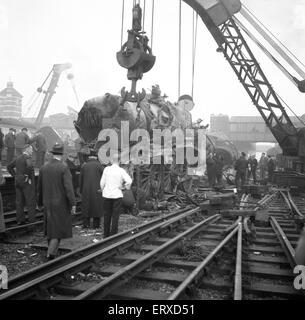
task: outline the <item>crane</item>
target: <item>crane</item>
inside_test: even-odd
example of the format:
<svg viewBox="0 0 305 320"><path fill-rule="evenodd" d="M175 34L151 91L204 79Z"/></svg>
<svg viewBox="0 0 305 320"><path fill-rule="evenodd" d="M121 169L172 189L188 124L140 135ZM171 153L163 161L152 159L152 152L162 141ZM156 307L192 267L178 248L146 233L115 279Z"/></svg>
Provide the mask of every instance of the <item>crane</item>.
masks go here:
<svg viewBox="0 0 305 320"><path fill-rule="evenodd" d="M69 63L65 63L63 64L55 64L52 69L47 78L44 82L42 86L43 86L50 76L53 75L52 76L48 89L44 92L45 96L38 115L35 121L35 125L39 128L41 125L46 112L52 98L55 93L55 90L58 84L59 79L62 73L66 70L71 68L73 66ZM41 87L36 91L41 92L42 92L42 87Z"/></svg>
<svg viewBox="0 0 305 320"><path fill-rule="evenodd" d="M218 45L217 52L223 53L226 59L230 65L270 130L279 144L283 151L283 156L292 158L304 159L305 155L305 131L303 127L300 131L294 126L285 109L281 101L268 80L246 41L238 25L234 15L242 11L244 17L249 18L242 9L242 5L240 0L182 0L194 9L200 17ZM303 90L304 81L302 79L298 84L300 91ZM254 22L248 19L251 24L255 27ZM305 74L297 72L302 76Z"/></svg>

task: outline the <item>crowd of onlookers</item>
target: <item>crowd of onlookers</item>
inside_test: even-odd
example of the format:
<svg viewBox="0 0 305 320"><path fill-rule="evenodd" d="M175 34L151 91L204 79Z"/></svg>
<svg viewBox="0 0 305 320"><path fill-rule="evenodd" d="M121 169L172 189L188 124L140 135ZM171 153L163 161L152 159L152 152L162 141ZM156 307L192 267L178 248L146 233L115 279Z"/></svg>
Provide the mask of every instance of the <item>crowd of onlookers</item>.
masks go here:
<svg viewBox="0 0 305 320"><path fill-rule="evenodd" d="M74 159L71 155L65 156L65 144L55 144L49 152L51 156L45 161L45 156L47 149L46 140L42 133L36 133L33 138L29 137L25 127L18 134L12 127L5 137L3 145L7 150L7 171L15 179L16 203L16 216L18 226L26 223L25 207L27 210L27 221L34 226L36 219L36 210L40 208L44 210L44 229L48 242L47 258L52 259L56 257L61 239L72 238L72 215L76 213L76 197L81 196L81 211L83 219L83 228L89 228L93 219L93 228L99 228L101 224L101 217L103 217L104 238L117 234L119 218L122 211L123 195L122 190L130 188L132 180L126 171L119 166L118 154L113 154L108 167L103 166L99 161L95 150L90 149L86 157L80 160L81 166L75 164ZM1 193L0 195L0 233L5 230ZM39 170L38 182L35 176L33 154L34 149L36 153L36 166ZM2 175L2 170L0 167L0 184L5 182ZM76 175L76 171L80 171L80 175Z"/></svg>

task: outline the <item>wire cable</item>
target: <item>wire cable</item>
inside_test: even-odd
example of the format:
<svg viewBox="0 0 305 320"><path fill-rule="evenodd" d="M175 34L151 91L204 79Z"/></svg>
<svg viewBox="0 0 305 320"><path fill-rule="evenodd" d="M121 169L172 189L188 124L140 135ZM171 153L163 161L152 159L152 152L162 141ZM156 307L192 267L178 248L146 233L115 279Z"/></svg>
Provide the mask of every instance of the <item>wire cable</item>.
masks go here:
<svg viewBox="0 0 305 320"><path fill-rule="evenodd" d="M193 48L192 65L192 98L194 98L194 92L195 74L195 62L196 58L197 42L198 21L198 15L196 12L196 22L195 19L195 12L193 9Z"/></svg>
<svg viewBox="0 0 305 320"><path fill-rule="evenodd" d="M284 44L283 43L280 39L271 32L272 31L268 29L265 24L260 21L243 3L243 6L248 13L266 30L278 43L282 45L282 47L286 49L303 67L305 67L304 63Z"/></svg>
<svg viewBox="0 0 305 320"><path fill-rule="evenodd" d="M142 30L145 31L145 23L146 9L146 0L144 0L143 15L143 25Z"/></svg>
<svg viewBox="0 0 305 320"><path fill-rule="evenodd" d="M154 23L155 7L155 0L153 0L152 3L152 16L151 31L151 49L153 49L153 45L154 33Z"/></svg>
<svg viewBox="0 0 305 320"><path fill-rule="evenodd" d="M178 98L180 97L181 89L181 61L182 53L181 55L182 43L182 0L180 0L179 3L179 49L178 66Z"/></svg>
<svg viewBox="0 0 305 320"><path fill-rule="evenodd" d="M305 123L293 110L285 101L282 97L277 94L278 97L283 103L292 113L300 122L305 128Z"/></svg>
<svg viewBox="0 0 305 320"><path fill-rule="evenodd" d="M124 24L125 8L125 0L122 0L122 11L121 26L121 49L123 45L123 40Z"/></svg>

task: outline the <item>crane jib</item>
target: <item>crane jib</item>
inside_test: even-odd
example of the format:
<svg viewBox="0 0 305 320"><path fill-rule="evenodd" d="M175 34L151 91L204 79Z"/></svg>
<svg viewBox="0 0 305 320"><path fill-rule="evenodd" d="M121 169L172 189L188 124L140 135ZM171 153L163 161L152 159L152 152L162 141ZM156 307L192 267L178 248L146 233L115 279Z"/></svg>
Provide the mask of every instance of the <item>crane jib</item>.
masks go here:
<svg viewBox="0 0 305 320"><path fill-rule="evenodd" d="M280 100L264 73L244 38L234 20L233 16L241 10L242 6L240 0L182 0L187 4L191 6L198 14L214 38L218 45L217 52L222 52L234 71L236 75L246 91L270 130L283 150L284 156L305 156L301 141L298 136L298 131L292 122Z"/></svg>
<svg viewBox="0 0 305 320"><path fill-rule="evenodd" d="M210 31L214 37L218 44L223 43L221 34L219 31L218 27L224 23L234 15L240 11L242 7L241 0L223 0L225 1L219 0L182 0L187 4L193 8L199 15Z"/></svg>

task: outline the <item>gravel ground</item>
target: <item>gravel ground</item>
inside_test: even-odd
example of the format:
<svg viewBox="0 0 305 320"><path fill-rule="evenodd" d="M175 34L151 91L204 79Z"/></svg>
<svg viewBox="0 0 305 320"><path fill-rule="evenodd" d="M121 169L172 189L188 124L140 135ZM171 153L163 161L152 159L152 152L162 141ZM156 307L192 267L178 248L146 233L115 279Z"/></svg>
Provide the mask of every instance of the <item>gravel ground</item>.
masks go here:
<svg viewBox="0 0 305 320"><path fill-rule="evenodd" d="M32 249L31 245L43 242L45 239L42 232L37 229L32 234L14 235L0 242L0 264L4 265L8 268L9 278L13 277L40 265L46 262L46 250L33 248ZM97 230L89 229L84 229L80 226L73 226L73 235L81 237L81 246L85 246L96 242L103 239L103 232L102 228ZM143 218L135 216L125 215L121 215L119 223L119 232L121 232L134 228L157 218L159 217L147 218ZM65 254L65 251L60 251L59 254Z"/></svg>
<svg viewBox="0 0 305 320"><path fill-rule="evenodd" d="M169 284L161 282L155 282L140 280L136 279L132 279L132 280L126 283L122 288L126 289L130 288L139 289L145 289L150 288L148 289L159 291L165 293L171 294L175 289L175 287Z"/></svg>
<svg viewBox="0 0 305 320"><path fill-rule="evenodd" d="M232 297L229 295L225 293L221 292L217 290L207 289L201 289L197 290L197 300L232 300Z"/></svg>

